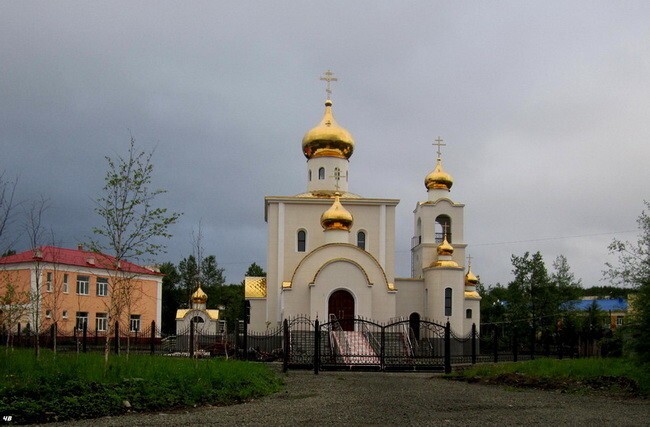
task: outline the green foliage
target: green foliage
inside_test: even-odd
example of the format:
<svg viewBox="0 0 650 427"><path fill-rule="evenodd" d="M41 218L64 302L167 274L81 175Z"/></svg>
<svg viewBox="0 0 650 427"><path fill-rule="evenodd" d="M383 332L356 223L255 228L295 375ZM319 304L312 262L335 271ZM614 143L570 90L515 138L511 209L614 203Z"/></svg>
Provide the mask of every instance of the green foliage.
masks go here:
<svg viewBox="0 0 650 427"><path fill-rule="evenodd" d="M608 270L604 273L613 283L634 286L638 292L631 302L631 311L626 329L628 333L627 348L641 363L650 364L650 215L644 210L637 220L640 233L636 242L622 242L615 239L609 246L610 252L618 255L618 265L607 263ZM650 201L644 201L646 209L650 209Z"/></svg>
<svg viewBox="0 0 650 427"><path fill-rule="evenodd" d="M245 276L254 277L265 277L266 273L261 266L257 265L254 261L248 268L245 274Z"/></svg>
<svg viewBox="0 0 650 427"><path fill-rule="evenodd" d="M505 374L520 374L527 377L539 379L584 381L603 379L623 378L635 383L641 395L650 396L650 372L626 359L616 358L603 358L569 359L560 360L544 358L529 361L512 363L486 364L476 365L468 369L456 373L455 375L470 378L497 378ZM613 384L620 384L615 381L609 381Z"/></svg>
<svg viewBox="0 0 650 427"><path fill-rule="evenodd" d="M105 365L100 354L60 355L44 352L38 362L29 351L15 351L7 355L0 355L0 413L13 415L16 422L23 423L37 423L49 421L86 418L120 414L127 411L123 401L128 401L133 411L147 411L203 404L230 404L261 396L278 391L282 382L264 365L239 361L182 359L159 356L133 355L113 358Z"/></svg>
<svg viewBox="0 0 650 427"><path fill-rule="evenodd" d="M162 295L161 318L161 329L164 334L174 334L176 328L175 319L177 309L180 308L180 302L185 300L183 291L177 287L180 280L180 275L172 262L167 262L160 265L160 272L164 275L162 281Z"/></svg>
<svg viewBox="0 0 650 427"><path fill-rule="evenodd" d="M616 299L618 298L627 299L630 294L636 293L635 289L616 287L618 286L593 286L591 287L582 289L581 296L596 296L600 298Z"/></svg>

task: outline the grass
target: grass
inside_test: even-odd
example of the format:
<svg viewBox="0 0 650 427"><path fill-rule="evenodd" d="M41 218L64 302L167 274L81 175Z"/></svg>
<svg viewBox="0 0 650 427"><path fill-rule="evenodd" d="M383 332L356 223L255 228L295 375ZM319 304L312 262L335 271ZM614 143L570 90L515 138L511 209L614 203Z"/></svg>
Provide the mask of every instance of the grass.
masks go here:
<svg viewBox="0 0 650 427"><path fill-rule="evenodd" d="M129 411L149 411L206 404L231 404L266 395L278 391L282 386L281 380L263 364L217 359L196 360L144 355L112 356L106 366L101 354L55 354L44 351L38 362L31 351L14 350L7 353L0 351L0 416L9 415L18 423L33 423L59 420L89 418L121 414Z"/></svg>
<svg viewBox="0 0 650 427"><path fill-rule="evenodd" d="M569 391L602 390L610 392L624 392L628 394L650 397L650 370L648 366L639 365L627 359L619 358L566 359L562 360L542 358L523 362L476 365L463 371L452 374L450 378L491 383L499 383L516 386L550 388L561 389Z"/></svg>

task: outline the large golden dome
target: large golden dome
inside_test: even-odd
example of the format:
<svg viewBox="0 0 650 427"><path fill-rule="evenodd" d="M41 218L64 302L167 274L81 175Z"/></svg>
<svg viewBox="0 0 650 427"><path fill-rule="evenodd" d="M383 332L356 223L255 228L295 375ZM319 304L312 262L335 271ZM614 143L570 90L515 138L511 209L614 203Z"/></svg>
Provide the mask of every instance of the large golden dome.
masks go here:
<svg viewBox="0 0 650 427"><path fill-rule="evenodd" d="M339 195L336 195L334 202L331 207L322 214L320 222L324 230L342 230L349 231L353 223L353 218L350 212L345 209L341 204L339 199Z"/></svg>
<svg viewBox="0 0 650 427"><path fill-rule="evenodd" d="M325 103L325 113L322 120L318 125L306 133L302 141L303 154L309 159L316 157L336 157L349 159L353 152L354 148L354 141L350 133L345 129L339 126L335 120L332 113L332 101L328 99Z"/></svg>
<svg viewBox="0 0 650 427"><path fill-rule="evenodd" d="M426 176L424 182L427 189L444 189L449 191L453 184L453 180L451 176L443 170L442 165L442 160L438 158L436 167L433 171Z"/></svg>
<svg viewBox="0 0 650 427"><path fill-rule="evenodd" d="M207 301L208 297L205 293L201 288L200 284L199 283L198 289L192 294L191 298L193 303L205 304Z"/></svg>

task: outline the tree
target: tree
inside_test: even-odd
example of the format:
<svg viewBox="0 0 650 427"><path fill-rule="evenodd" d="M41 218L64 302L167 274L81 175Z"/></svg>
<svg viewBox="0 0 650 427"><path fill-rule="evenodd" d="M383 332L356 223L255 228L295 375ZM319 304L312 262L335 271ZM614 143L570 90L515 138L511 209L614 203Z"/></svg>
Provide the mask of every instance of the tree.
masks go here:
<svg viewBox="0 0 650 427"><path fill-rule="evenodd" d="M34 252L34 275L33 280L34 286L29 293L31 325L30 331L34 332L35 338L35 344L34 346L36 358L40 357L40 335L44 327L44 323L41 318L41 314L44 288L43 279L45 267L43 260L42 244L43 244L45 230L42 224L44 212L49 208L49 201L41 195L40 199L33 201L25 211L25 230L28 237L31 248ZM48 282L50 287L52 280ZM52 276L52 272L48 273Z"/></svg>
<svg viewBox="0 0 650 427"><path fill-rule="evenodd" d="M639 230L639 235L636 242L625 242L615 239L609 246L610 253L618 255L618 265L606 263L607 269L604 274L612 283L625 286L632 286L638 291L631 303L631 314L628 329L630 337L627 343L627 347L639 361L650 364L650 216L647 211L650 207L650 201L644 201L645 208L637 219Z"/></svg>
<svg viewBox="0 0 650 427"><path fill-rule="evenodd" d="M130 259L139 259L143 256L154 256L164 251L165 246L160 239L171 237L170 226L177 222L181 214L174 212L167 212L166 208L154 206L157 196L164 194L165 190L151 188L154 168L152 161L153 152L140 151L136 146L135 140L132 136L127 156L105 157L108 165L102 195L96 199L96 213L102 218L102 225L92 229L98 239L92 239L90 244L91 250L111 255L111 265L105 266L109 276L109 295L107 307L109 322L104 357L108 359L110 340L115 322L124 315L129 316L137 297L132 275L120 269L120 261Z"/></svg>
<svg viewBox="0 0 650 427"><path fill-rule="evenodd" d="M266 277L266 273L261 266L257 265L254 261L248 268L245 274L245 276L250 277Z"/></svg>
<svg viewBox="0 0 650 427"><path fill-rule="evenodd" d="M13 242L7 242L5 238L6 237L6 233L13 219L13 211L16 206L14 199L17 184L17 180L13 182L8 181L5 177L5 173L3 171L0 175L0 251L5 254L9 253L11 244Z"/></svg>
<svg viewBox="0 0 650 427"><path fill-rule="evenodd" d="M576 280L574 275L571 271L567 260L564 255L560 255L554 260L553 265L554 271L550 277L552 284L556 287L558 298L560 304L569 301L578 299L582 295L581 279Z"/></svg>
<svg viewBox="0 0 650 427"><path fill-rule="evenodd" d="M176 329L175 326L176 311L184 300L183 292L178 286L180 282L180 276L174 264L170 262L166 262L160 265L160 272L165 275L162 280L162 299L161 322L161 329L163 333L170 334L174 334Z"/></svg>

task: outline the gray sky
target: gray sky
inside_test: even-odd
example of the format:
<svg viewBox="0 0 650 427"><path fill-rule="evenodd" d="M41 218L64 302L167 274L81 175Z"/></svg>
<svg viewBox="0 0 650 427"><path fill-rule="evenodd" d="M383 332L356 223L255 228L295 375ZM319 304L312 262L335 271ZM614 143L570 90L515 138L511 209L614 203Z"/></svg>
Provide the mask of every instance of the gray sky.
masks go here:
<svg viewBox="0 0 650 427"><path fill-rule="evenodd" d="M322 118L325 90L318 77L328 68L340 79L333 87L334 114L357 140L351 163L350 191L366 196L397 198L397 275L408 276L410 269L410 239L413 233L412 212L417 201L427 200L423 179L435 166L434 139L439 135L445 139L444 165L455 181L450 197L465 204L465 234L475 271L487 285L511 280L510 255L540 250L549 267L557 254L564 254L584 285L600 285L611 239L632 240L636 235L636 220L649 196L650 168L650 3L644 1L432 2L331 1L325 2L4 2L0 3L0 166L10 177L19 176L18 197L24 201L44 194L52 200L47 219L61 245L75 247L100 220L92 210L106 171L104 156L126 152L131 132L142 149L155 149L155 184L168 190L159 203L184 214L160 260L176 262L191 253L191 234L202 219L204 247L226 270L227 282L239 282L251 261L266 266L266 225L263 214L264 195L291 195L306 191L306 161L301 151L301 137Z"/></svg>

